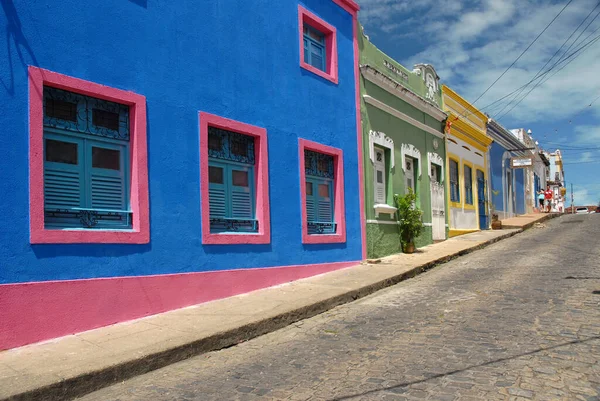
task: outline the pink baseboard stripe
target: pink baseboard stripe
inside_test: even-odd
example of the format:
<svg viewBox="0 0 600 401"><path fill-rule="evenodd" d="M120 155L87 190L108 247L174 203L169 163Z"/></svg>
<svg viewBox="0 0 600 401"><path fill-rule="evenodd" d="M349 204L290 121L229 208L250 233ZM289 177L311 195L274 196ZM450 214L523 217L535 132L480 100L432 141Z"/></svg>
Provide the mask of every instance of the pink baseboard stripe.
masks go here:
<svg viewBox="0 0 600 401"><path fill-rule="evenodd" d="M126 277L23 283L0 285L0 350L8 349L109 325L213 300L224 298L352 266L360 262L339 262L322 264L206 272L135 277Z"/></svg>

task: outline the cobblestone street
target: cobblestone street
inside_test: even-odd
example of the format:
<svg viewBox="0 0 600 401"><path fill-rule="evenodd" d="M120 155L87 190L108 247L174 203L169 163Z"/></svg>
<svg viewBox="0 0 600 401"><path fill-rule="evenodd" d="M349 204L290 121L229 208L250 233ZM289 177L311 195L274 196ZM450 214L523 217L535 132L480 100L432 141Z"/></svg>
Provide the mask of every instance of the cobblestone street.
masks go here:
<svg viewBox="0 0 600 401"><path fill-rule="evenodd" d="M531 230L440 266L417 277L358 301L234 347L196 357L87 395L82 400L247 400L270 399L309 400L587 400L599 400L600 382L600 215L562 216Z"/></svg>

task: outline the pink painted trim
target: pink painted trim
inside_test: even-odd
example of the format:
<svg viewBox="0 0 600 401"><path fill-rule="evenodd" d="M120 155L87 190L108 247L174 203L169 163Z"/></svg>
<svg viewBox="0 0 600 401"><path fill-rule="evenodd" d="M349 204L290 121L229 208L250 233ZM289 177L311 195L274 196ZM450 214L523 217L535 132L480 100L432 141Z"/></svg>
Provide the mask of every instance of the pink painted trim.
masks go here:
<svg viewBox="0 0 600 401"><path fill-rule="evenodd" d="M271 240L270 231L270 215L268 169L268 154L267 133L266 129L228 119L200 111L199 115L200 137L200 177L202 225L202 244L269 244ZM255 145L256 172L255 176L256 200L256 217L259 222L259 232L255 234L218 234L210 233L210 221L208 163L208 126L216 127L255 137Z"/></svg>
<svg viewBox="0 0 600 401"><path fill-rule="evenodd" d="M299 5L298 10L299 37L300 59L300 67L301 67L338 85L338 62L337 39L337 32L335 27L329 24L304 8ZM325 34L327 72L323 71L309 64L304 62L303 28L305 23Z"/></svg>
<svg viewBox="0 0 600 401"><path fill-rule="evenodd" d="M362 131L361 106L359 58L360 57L358 39L358 22L356 12L353 16L354 65L355 72L356 102L356 117L357 133L358 157L359 198L360 210L361 232L362 254L362 260L367 259L366 219L365 200L365 195L366 189L365 185L364 170L363 137Z"/></svg>
<svg viewBox="0 0 600 401"><path fill-rule="evenodd" d="M346 243L346 238L345 204L344 185L344 174L343 151L340 149L331 147L300 138L299 143L300 179L301 205L302 229L302 243L307 244ZM318 235L314 234L308 235L306 203L306 182L304 154L305 149L333 156L334 160L334 214L337 225L337 229L336 234L328 234Z"/></svg>
<svg viewBox="0 0 600 401"><path fill-rule="evenodd" d="M360 7L355 1L351 0L333 0L337 5L341 7L349 13L355 17L356 17L357 13L360 9Z"/></svg>
<svg viewBox="0 0 600 401"><path fill-rule="evenodd" d="M37 67L29 66L29 89L30 111L29 119L30 135L29 141L30 219L30 243L35 244L72 243L118 243L145 244L150 242L146 124L146 98L138 94L105 86L42 69ZM49 86L128 105L130 106L131 122L130 130L131 134L130 148L131 164L131 186L130 202L133 215L133 230L53 230L44 228L44 197L43 90L43 86Z"/></svg>
<svg viewBox="0 0 600 401"><path fill-rule="evenodd" d="M78 280L38 282L0 285L0 350L12 348L130 320L188 306L228 297L356 265L360 262L335 263L221 271L182 274Z"/></svg>

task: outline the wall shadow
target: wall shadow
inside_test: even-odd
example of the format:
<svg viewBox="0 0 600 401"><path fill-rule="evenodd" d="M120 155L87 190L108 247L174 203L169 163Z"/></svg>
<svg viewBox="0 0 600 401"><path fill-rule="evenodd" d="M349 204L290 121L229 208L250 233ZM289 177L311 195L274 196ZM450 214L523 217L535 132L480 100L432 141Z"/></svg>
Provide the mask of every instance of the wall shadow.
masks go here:
<svg viewBox="0 0 600 401"><path fill-rule="evenodd" d="M22 25L15 7L12 0L0 0L0 4L7 20L6 31L7 42L6 43L6 49L7 57L5 58L8 62L9 79L7 83L0 77L0 82L4 88L10 95L14 95L15 90L13 58L12 53L12 44L17 53L21 66L26 70L29 63L26 56L30 58L34 66L40 66L32 49L22 31Z"/></svg>

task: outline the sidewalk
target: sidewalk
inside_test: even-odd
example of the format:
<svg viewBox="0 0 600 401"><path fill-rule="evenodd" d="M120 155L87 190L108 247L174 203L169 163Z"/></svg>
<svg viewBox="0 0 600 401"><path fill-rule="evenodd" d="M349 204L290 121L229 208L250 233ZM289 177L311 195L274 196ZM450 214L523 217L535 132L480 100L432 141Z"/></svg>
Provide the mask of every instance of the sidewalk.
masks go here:
<svg viewBox="0 0 600 401"><path fill-rule="evenodd" d="M532 214L528 214L506 219L501 220L503 229L516 229L520 228L525 229L531 228L535 223L543 221L547 219L556 217L562 215L558 213L534 213Z"/></svg>
<svg viewBox="0 0 600 401"><path fill-rule="evenodd" d="M286 326L296 321L314 316L341 304L347 303L414 276L435 266L521 232L521 228L483 231L452 238L447 241L425 247L411 255L395 255L384 258L377 264L364 264L270 288L98 329L0 353L0 400L45 400L68 399L199 354L224 348ZM554 216L535 215L538 219L527 218L524 227Z"/></svg>

